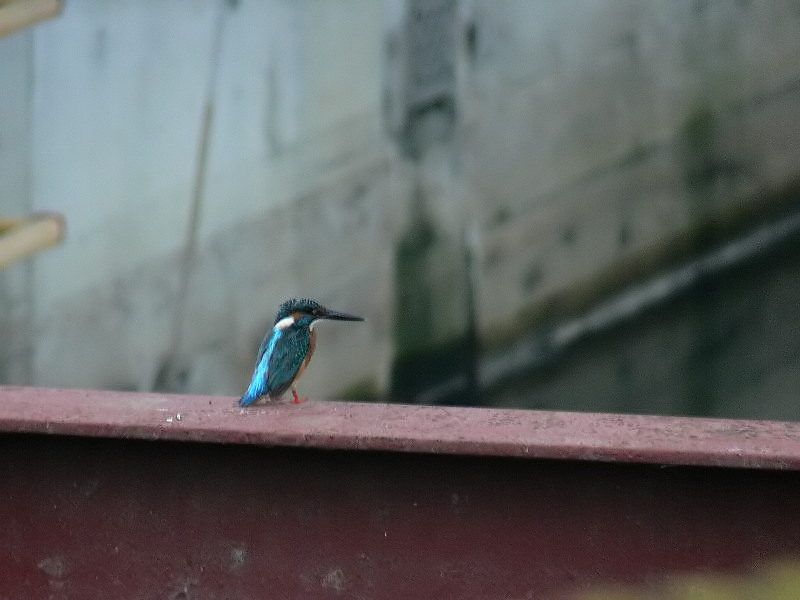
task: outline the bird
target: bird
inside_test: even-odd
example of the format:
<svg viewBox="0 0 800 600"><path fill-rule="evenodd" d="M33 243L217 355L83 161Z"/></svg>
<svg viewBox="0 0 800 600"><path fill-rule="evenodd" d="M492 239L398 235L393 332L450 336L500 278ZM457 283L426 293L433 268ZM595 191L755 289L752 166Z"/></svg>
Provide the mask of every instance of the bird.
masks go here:
<svg viewBox="0 0 800 600"><path fill-rule="evenodd" d="M260 346L253 375L248 388L239 401L239 407L248 407L267 394L272 399L279 399L291 387L293 402L298 403L303 401L297 394L295 384L307 366L315 348L316 340L315 323L322 319L345 321L364 321L362 317L328 309L315 300L308 298L293 298L282 303L279 308L275 317L273 328L267 332Z"/></svg>

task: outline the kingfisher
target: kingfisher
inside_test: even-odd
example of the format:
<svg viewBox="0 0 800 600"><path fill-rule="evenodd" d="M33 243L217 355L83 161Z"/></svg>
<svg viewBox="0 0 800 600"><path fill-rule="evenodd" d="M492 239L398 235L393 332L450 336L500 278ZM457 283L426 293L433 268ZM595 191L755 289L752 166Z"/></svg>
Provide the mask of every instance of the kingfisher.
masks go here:
<svg viewBox="0 0 800 600"><path fill-rule="evenodd" d="M293 403L301 402L294 385L307 366L314 351L316 343L315 323L322 319L346 321L364 321L361 317L331 310L308 298L296 298L282 302L276 315L273 327L265 336L258 351L255 369L248 389L239 401L241 407L249 406L265 395L269 395L270 399L279 399L290 387L293 395Z"/></svg>

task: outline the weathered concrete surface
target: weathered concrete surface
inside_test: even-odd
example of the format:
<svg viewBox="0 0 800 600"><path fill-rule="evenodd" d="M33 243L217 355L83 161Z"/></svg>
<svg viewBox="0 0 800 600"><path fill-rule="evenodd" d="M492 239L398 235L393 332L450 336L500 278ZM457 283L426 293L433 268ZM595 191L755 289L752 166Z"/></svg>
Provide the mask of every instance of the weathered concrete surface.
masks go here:
<svg viewBox="0 0 800 600"><path fill-rule="evenodd" d="M56 250L0 275L2 353L0 371L7 382L135 389L168 388L235 395L243 389L261 336L281 299L301 293L367 317L366 324L321 329L319 354L301 384L311 396L384 395L398 374L392 361L445 356L453 349L514 338L517 316L530 314L559 294L717 216L734 214L797 179L800 138L800 24L794 3L673 2L527 3L436 2L432 16L453 44L430 45L431 59L447 76L431 96L415 94L411 74L431 76L415 43L426 29L412 29L422 5L404 1L295 4L280 2L219 2L110 5L76 0L56 20L0 40L0 82L11 91L0 108L0 187L12 212L46 209L66 214L70 238ZM208 162L202 175L199 202L193 197L205 108L211 107ZM193 206L198 212L194 252L185 256ZM446 373L468 383L470 373L450 364ZM180 276L190 269L185 301L180 298ZM419 244L422 230L433 243Z"/></svg>
<svg viewBox="0 0 800 600"><path fill-rule="evenodd" d="M33 53L33 37L28 31L0 40L0 91L0 189L0 217L14 218L28 214L32 210L31 178L32 76L30 66ZM0 274L0 374L0 381L33 382L33 315L32 296L34 292L32 263L27 262Z"/></svg>
<svg viewBox="0 0 800 600"><path fill-rule="evenodd" d="M464 171L485 199L474 206L481 213L479 310L481 328L486 332L499 324L496 315L509 316L601 271L603 267L614 263L722 211L734 211L764 191L778 191L797 178L796 158L800 145L800 125L794 115L800 99L800 40L795 6L780 2L764 12L751 5L716 2L562 4L546 7L518 1L499 11L487 4L477 4L480 42L471 79L473 91Z"/></svg>
<svg viewBox="0 0 800 600"><path fill-rule="evenodd" d="M755 260L728 271L707 275L697 284L622 321L596 335L585 335L574 344L541 352L548 345L535 334L521 342L527 352L541 351L517 372L507 368L504 377L493 376L482 397L485 404L495 406L535 406L542 409L577 410L586 409L584 398L591 398L591 410L613 412L791 420L800 420L798 357L800 353L800 288L790 283L800 268L800 242L797 234Z"/></svg>

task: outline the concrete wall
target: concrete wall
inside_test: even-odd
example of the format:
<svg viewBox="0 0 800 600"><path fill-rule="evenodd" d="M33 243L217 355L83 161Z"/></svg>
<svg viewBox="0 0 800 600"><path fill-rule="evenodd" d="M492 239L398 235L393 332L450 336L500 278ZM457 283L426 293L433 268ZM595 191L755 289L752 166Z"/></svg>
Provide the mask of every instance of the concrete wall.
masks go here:
<svg viewBox="0 0 800 600"><path fill-rule="evenodd" d="M508 316L637 252L715 213L752 200L760 192L781 189L798 176L800 168L800 11L796 3L668 2L614 1L547 4L512 1L499 12L487 4L476 4L475 21L479 26L470 90L472 120L468 123L464 171L480 197L475 206L480 215L480 302L483 326L492 324L491 310Z"/></svg>
<svg viewBox="0 0 800 600"><path fill-rule="evenodd" d="M412 397L430 382L402 384L403 375L446 354L459 359L439 370L469 380L463 366L476 339L488 339L554 296L717 212L789 184L800 171L800 10L795 2L629 1L539 3L372 0L339 2L235 1L114 3L74 0L59 18L0 40L0 181L3 214L52 209L66 214L69 235L64 244L0 274L0 375L8 383L239 393L246 384L258 343L282 298L302 294L367 317L366 324L321 324L319 353L300 390L312 396L384 393L391 385Z"/></svg>
<svg viewBox="0 0 800 600"><path fill-rule="evenodd" d="M389 347L378 308L386 305L388 266L381 261L389 162L380 127L381 5L370 2L327 3L247 2L150 2L127 4L74 1L58 19L0 41L2 84L2 181L5 213L55 209L67 215L68 237L63 245L35 259L30 290L20 281L32 265L18 265L2 275L4 287L26 297L14 309L35 314L32 328L6 325L3 339L29 340L30 376L11 371L6 381L50 385L149 388L169 374L179 387L234 394L245 385L260 339L282 298L305 293L371 317L367 325L353 328L344 339L335 326L321 338L320 352L343 342L353 347L346 359L320 366L315 393L325 393L324 374L331 375L337 387L358 377L374 376L376 366L389 361ZM212 107L207 161L201 172L195 251L186 257L207 101ZM189 272L186 298L180 298L181 272Z"/></svg>
<svg viewBox="0 0 800 600"><path fill-rule="evenodd" d="M31 127L32 75L30 67L33 51L31 34L20 34L0 41L0 132L0 205L4 216L27 214L31 209ZM0 370L0 380L26 382L33 381L32 360L33 347L32 328L33 264L29 261L0 273Z"/></svg>

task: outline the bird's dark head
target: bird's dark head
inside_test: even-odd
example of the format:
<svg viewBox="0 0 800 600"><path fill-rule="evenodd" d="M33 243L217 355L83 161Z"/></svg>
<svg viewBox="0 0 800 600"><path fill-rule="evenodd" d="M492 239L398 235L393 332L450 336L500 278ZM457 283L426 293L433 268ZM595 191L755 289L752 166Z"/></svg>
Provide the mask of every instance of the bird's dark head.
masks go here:
<svg viewBox="0 0 800 600"><path fill-rule="evenodd" d="M309 326L315 321L321 319L352 321L363 321L363 318L345 313L331 310L323 306L313 299L305 298L296 298L285 301L281 304L275 318L275 326L280 327L282 323L285 328L293 324L299 324Z"/></svg>

